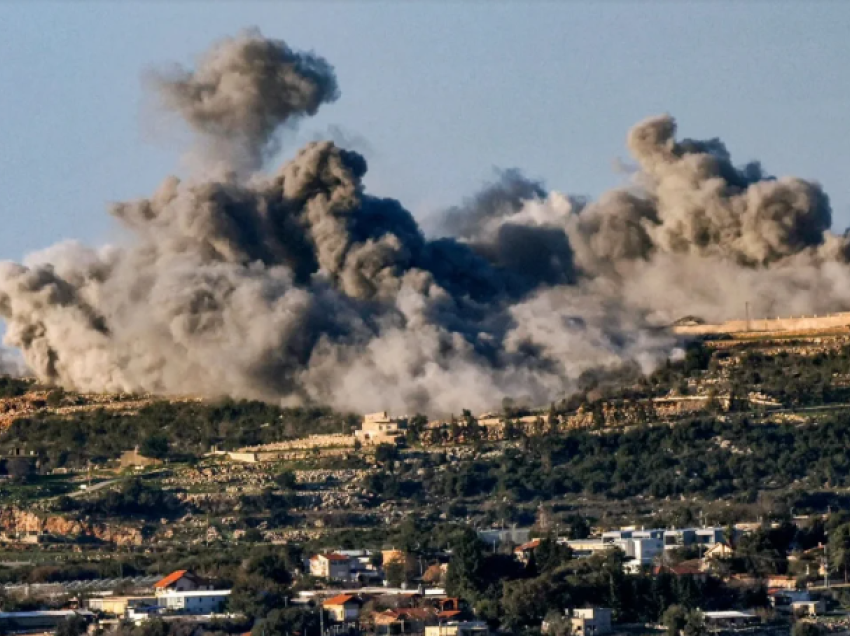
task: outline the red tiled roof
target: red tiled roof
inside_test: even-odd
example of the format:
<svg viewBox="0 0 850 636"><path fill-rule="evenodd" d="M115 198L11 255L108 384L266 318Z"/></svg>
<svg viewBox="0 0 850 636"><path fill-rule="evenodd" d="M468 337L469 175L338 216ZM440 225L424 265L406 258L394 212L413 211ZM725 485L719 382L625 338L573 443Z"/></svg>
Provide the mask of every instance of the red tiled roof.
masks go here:
<svg viewBox="0 0 850 636"><path fill-rule="evenodd" d="M167 588L188 574L188 570L177 570L168 575L156 583L155 583L154 587L157 589Z"/></svg>
<svg viewBox="0 0 850 636"><path fill-rule="evenodd" d="M330 561L350 561L349 557L343 555L332 553L327 554L319 554L315 555L310 559L318 559L319 557L323 557Z"/></svg>
<svg viewBox="0 0 850 636"><path fill-rule="evenodd" d="M359 599L352 595L342 594L328 599L323 602L323 606L329 606L344 605L348 603L353 602L359 604L361 603L360 599Z"/></svg>
<svg viewBox="0 0 850 636"><path fill-rule="evenodd" d="M514 548L514 552L522 552L536 548L540 545L541 541L540 539L535 539L531 541Z"/></svg>
<svg viewBox="0 0 850 636"><path fill-rule="evenodd" d="M420 620L425 620L435 615L435 613L425 608L398 608L396 609L388 609L378 615L381 616L394 619L406 618Z"/></svg>

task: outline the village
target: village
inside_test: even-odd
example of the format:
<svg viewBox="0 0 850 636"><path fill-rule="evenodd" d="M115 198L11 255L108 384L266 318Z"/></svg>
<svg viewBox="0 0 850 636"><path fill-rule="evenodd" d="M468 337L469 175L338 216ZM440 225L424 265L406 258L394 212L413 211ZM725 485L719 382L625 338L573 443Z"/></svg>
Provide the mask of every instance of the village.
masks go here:
<svg viewBox="0 0 850 636"><path fill-rule="evenodd" d="M749 534L766 530L754 523L735 526L658 529L624 528L607 530L581 540L552 535L535 536L536 527L478 531L476 540L484 551L511 555L518 568L538 571L542 552L557 546L567 549L565 561L586 561L591 568L606 568L613 556L624 574L688 586L714 579L762 600L752 607L699 610L698 619L703 632L752 633L754 629L787 630L792 625L817 625L839 634L850 621L850 614L838 600L850 584L827 575L825 550L822 546L810 551L794 550L787 558L806 563L799 575L766 574L761 576L730 574L728 568ZM498 632L468 599L448 593L455 556L452 549L428 554L391 549L337 549L304 556L292 573L292 584L283 601L285 607L309 617L317 625L317 634L419 634L425 636L486 636ZM158 577L126 578L33 585L5 585L4 597L51 608L0 612L0 627L6 633L51 633L72 621L78 632L100 633L126 625L144 626L156 621L184 625L250 625L254 622L233 599L243 592L184 568ZM670 624L623 624L618 609L585 605L549 610L537 627L541 634L601 635L670 632ZM670 612L667 621L678 620Z"/></svg>

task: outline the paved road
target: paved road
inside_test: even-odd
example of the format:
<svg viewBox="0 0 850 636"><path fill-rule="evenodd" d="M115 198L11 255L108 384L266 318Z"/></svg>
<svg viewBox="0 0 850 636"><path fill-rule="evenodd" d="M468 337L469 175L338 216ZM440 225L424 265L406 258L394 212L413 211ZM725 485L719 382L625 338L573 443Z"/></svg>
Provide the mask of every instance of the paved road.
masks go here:
<svg viewBox="0 0 850 636"><path fill-rule="evenodd" d="M69 497L74 498L82 496L108 487L120 481L120 478L114 478L91 485L85 489L78 489L68 494Z"/></svg>

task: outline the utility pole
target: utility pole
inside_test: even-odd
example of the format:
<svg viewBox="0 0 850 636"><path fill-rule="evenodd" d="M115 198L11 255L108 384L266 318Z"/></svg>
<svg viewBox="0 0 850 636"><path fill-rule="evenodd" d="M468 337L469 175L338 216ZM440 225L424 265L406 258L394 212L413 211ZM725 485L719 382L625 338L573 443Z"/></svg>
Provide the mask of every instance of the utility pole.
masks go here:
<svg viewBox="0 0 850 636"><path fill-rule="evenodd" d="M750 317L749 306L749 302L748 300L745 304L746 329L747 332L751 331Z"/></svg>

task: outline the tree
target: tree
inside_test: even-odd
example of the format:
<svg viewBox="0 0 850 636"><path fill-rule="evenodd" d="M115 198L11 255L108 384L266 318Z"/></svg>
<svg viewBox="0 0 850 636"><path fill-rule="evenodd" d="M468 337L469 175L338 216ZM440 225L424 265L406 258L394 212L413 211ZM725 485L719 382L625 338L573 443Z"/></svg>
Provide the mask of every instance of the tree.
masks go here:
<svg viewBox="0 0 850 636"><path fill-rule="evenodd" d="M505 613L505 623L513 633L519 632L521 627L535 625L539 626L550 606L551 583L547 575L530 579L505 582L502 600L502 607Z"/></svg>
<svg viewBox="0 0 850 636"><path fill-rule="evenodd" d="M535 564L539 573L543 573L553 570L572 558L572 550L566 545L560 545L553 536L544 537L534 552Z"/></svg>
<svg viewBox="0 0 850 636"><path fill-rule="evenodd" d="M830 561L833 568L843 571L845 583L848 579L848 565L850 565L850 524L845 523L830 532L828 540L828 548Z"/></svg>
<svg viewBox="0 0 850 636"><path fill-rule="evenodd" d="M275 608L281 606L288 592L288 587L291 582L291 576L286 568L286 558L278 553L266 552L247 561L238 572L229 601L230 610L244 614L251 617L262 618Z"/></svg>
<svg viewBox="0 0 850 636"><path fill-rule="evenodd" d="M572 632L572 624L568 617L562 612L555 610L551 610L546 614L545 621L547 628L546 632L548 636L569 636Z"/></svg>
<svg viewBox="0 0 850 636"><path fill-rule="evenodd" d="M280 488L284 490L292 490L296 488L297 484L297 480L293 471L291 470L284 470L275 477L275 482L278 486Z"/></svg>
<svg viewBox="0 0 850 636"><path fill-rule="evenodd" d="M289 636L293 634L300 634L304 635L318 633L320 627L318 615L319 611L323 611L320 607L318 611L291 607L293 608L275 609L269 612L265 619L256 622L252 631L253 636Z"/></svg>
<svg viewBox="0 0 850 636"><path fill-rule="evenodd" d="M481 574L482 565L484 560L484 547L477 535L472 529L466 527L453 544L452 549L452 558L449 564L446 579L446 590L449 595L465 598L470 601L474 601L482 587Z"/></svg>
<svg viewBox="0 0 850 636"><path fill-rule="evenodd" d="M400 587L405 582L406 576L406 569L404 561L400 559L396 559L391 561L384 566L384 569L388 585L391 587Z"/></svg>
<svg viewBox="0 0 850 636"><path fill-rule="evenodd" d="M375 450L375 461L383 465L396 460L398 456L398 451L395 445L382 443L377 446Z"/></svg>
<svg viewBox="0 0 850 636"><path fill-rule="evenodd" d="M661 622L667 629L667 636L678 636L685 626L687 621L687 611L682 607L678 605L670 605L663 614Z"/></svg>
<svg viewBox="0 0 850 636"><path fill-rule="evenodd" d="M56 636L80 636L86 633L87 629L87 623L80 615L74 615L57 625Z"/></svg>
<svg viewBox="0 0 850 636"><path fill-rule="evenodd" d="M15 479L24 480L32 474L33 470L33 462L26 458L22 457L14 457L6 460L6 471L9 476Z"/></svg>
<svg viewBox="0 0 850 636"><path fill-rule="evenodd" d="M703 614L697 610L691 610L687 615L684 631L684 636L704 636L707 632Z"/></svg>
<svg viewBox="0 0 850 636"><path fill-rule="evenodd" d="M408 421L407 426L406 439L408 443L412 445L419 442L422 434L426 429L428 421L427 416L420 414L416 414Z"/></svg>
<svg viewBox="0 0 850 636"><path fill-rule="evenodd" d="M824 631L820 626L815 623L804 621L799 621L794 624L791 633L792 636L823 636Z"/></svg>
<svg viewBox="0 0 850 636"><path fill-rule="evenodd" d="M140 446L140 454L146 457L158 459L163 459L169 454L169 442L167 437L163 434L159 433L155 433L145 438Z"/></svg>

